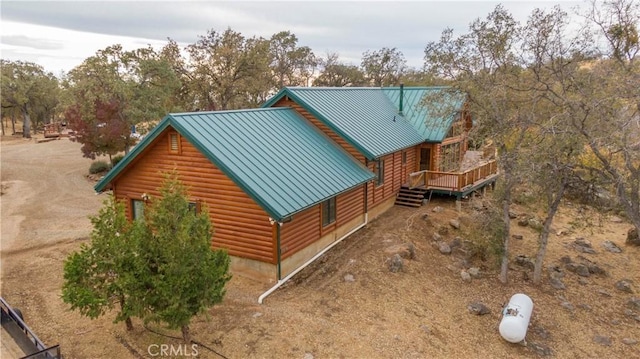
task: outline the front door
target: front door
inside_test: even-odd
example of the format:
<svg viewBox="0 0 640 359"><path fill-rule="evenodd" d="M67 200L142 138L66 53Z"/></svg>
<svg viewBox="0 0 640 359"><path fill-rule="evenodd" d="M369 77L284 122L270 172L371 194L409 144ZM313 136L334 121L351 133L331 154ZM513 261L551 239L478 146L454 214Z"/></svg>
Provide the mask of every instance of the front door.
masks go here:
<svg viewBox="0 0 640 359"><path fill-rule="evenodd" d="M421 148L420 150L420 154L419 171L427 170L431 170L430 165L431 153L430 148Z"/></svg>

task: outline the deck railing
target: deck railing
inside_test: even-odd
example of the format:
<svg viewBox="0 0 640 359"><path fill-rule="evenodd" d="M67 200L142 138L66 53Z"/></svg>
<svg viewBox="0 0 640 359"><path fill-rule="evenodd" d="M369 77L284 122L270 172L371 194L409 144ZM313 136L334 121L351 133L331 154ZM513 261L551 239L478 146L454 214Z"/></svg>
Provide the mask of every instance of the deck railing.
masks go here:
<svg viewBox="0 0 640 359"><path fill-rule="evenodd" d="M8 325L9 321L15 323L19 331L14 332L10 332L10 335L23 336L19 339L11 338L18 343L18 347L26 353L31 353L20 358L23 359L57 359L61 358L60 348L59 345L48 347L42 342L26 324L18 313L0 296L0 315L2 326Z"/></svg>
<svg viewBox="0 0 640 359"><path fill-rule="evenodd" d="M472 185L478 181L493 175L497 174L497 164L494 159L462 172L447 172L431 171L425 170L409 174L409 188L421 187L428 188L441 188L459 192L466 187Z"/></svg>

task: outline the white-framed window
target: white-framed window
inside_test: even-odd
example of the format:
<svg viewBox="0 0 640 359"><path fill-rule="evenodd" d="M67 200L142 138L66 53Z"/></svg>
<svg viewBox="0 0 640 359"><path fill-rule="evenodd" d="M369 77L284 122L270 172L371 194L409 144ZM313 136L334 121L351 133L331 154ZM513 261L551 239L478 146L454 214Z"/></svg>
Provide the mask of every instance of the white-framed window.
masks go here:
<svg viewBox="0 0 640 359"><path fill-rule="evenodd" d="M325 227L335 222L336 220L336 197L333 197L321 203L322 215L322 226Z"/></svg>
<svg viewBox="0 0 640 359"><path fill-rule="evenodd" d="M380 186L384 184L384 161L383 159L379 159L376 163L375 167L376 171L375 170L376 178L376 186Z"/></svg>
<svg viewBox="0 0 640 359"><path fill-rule="evenodd" d="M132 219L135 220L144 219L144 206L145 204L143 200L132 199L131 201L132 215Z"/></svg>

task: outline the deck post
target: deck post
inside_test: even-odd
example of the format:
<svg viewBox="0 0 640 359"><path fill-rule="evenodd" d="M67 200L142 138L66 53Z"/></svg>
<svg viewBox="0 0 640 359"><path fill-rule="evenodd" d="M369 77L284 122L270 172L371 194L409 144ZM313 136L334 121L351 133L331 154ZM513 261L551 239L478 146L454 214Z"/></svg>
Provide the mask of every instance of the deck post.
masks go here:
<svg viewBox="0 0 640 359"><path fill-rule="evenodd" d="M456 211L459 212L461 212L461 202L460 198L457 198L455 203L456 207Z"/></svg>

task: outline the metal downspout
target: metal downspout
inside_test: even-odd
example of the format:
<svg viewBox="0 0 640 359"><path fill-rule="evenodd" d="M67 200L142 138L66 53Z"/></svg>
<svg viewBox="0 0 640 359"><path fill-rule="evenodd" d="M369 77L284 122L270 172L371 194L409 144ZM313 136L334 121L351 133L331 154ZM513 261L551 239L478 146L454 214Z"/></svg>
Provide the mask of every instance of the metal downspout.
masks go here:
<svg viewBox="0 0 640 359"><path fill-rule="evenodd" d="M277 264L277 280L280 281L281 279L281 223L277 222L276 225L276 236Z"/></svg>
<svg viewBox="0 0 640 359"><path fill-rule="evenodd" d="M402 115L403 115L403 98L404 88L404 84L401 83L400 86L399 106L399 114Z"/></svg>
<svg viewBox="0 0 640 359"><path fill-rule="evenodd" d="M367 225L368 221L368 215L369 214L365 213L365 219L364 223L353 229L349 232L339 239L335 241L318 253L313 257L284 278L279 280L275 285L259 296L258 301L259 304L262 304L265 298L276 290L285 283L296 274L313 262L337 244L358 230Z"/></svg>

